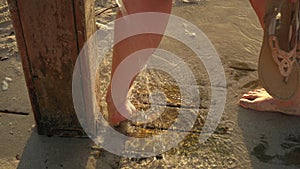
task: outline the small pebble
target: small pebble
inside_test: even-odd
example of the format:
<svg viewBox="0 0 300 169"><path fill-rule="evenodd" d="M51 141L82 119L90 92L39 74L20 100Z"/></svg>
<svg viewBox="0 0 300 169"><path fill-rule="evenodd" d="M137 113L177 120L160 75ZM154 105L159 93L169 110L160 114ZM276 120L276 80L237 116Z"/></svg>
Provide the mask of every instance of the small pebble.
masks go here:
<svg viewBox="0 0 300 169"><path fill-rule="evenodd" d="M9 37L10 36L14 35L14 31L13 31L9 33Z"/></svg>
<svg viewBox="0 0 300 169"><path fill-rule="evenodd" d="M192 32L194 33L190 33L190 36L195 37L196 35L196 33Z"/></svg>
<svg viewBox="0 0 300 169"><path fill-rule="evenodd" d="M3 92L4 91L8 90L9 85L8 84L4 79L1 84L3 85L1 85L2 87Z"/></svg>
<svg viewBox="0 0 300 169"><path fill-rule="evenodd" d="M18 153L15 157L16 157L16 160L20 160L20 157Z"/></svg>
<svg viewBox="0 0 300 169"><path fill-rule="evenodd" d="M6 56L2 57L0 55L0 61L4 61L10 59Z"/></svg>
<svg viewBox="0 0 300 169"><path fill-rule="evenodd" d="M10 82L12 82L13 79L9 77L5 77L5 81Z"/></svg>
<svg viewBox="0 0 300 169"><path fill-rule="evenodd" d="M198 3L201 1L199 0L183 0L183 3L187 3L191 4Z"/></svg>
<svg viewBox="0 0 300 169"><path fill-rule="evenodd" d="M156 159L159 160L163 159L163 155L160 154L156 156Z"/></svg>
<svg viewBox="0 0 300 169"><path fill-rule="evenodd" d="M12 135L14 134L13 131L10 131L9 134Z"/></svg>

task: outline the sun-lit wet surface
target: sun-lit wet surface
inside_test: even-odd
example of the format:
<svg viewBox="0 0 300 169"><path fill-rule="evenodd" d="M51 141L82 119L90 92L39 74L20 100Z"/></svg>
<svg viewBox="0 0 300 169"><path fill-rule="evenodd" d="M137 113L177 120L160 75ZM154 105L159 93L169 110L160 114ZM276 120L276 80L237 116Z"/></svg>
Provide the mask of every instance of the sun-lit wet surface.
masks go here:
<svg viewBox="0 0 300 169"><path fill-rule="evenodd" d="M231 103L227 103L227 107L220 123L211 137L205 143L200 143L198 138L206 119L210 102L210 85L208 76L201 62L189 48L173 39L165 37L161 43L160 48L171 51L184 60L192 70L195 75L200 96L200 102L199 111L195 112L198 116L193 128L189 131L184 129L176 128L168 128L175 122L178 115L178 110L182 108L191 111L196 111L195 105L182 105L180 94L180 90L174 78L164 72L156 70L143 70L136 79L129 97L131 101L138 110L146 110L152 107L149 98L149 93L159 90L165 94L167 103L161 116L153 122L145 124L138 124L133 122L129 122L124 133L132 137L145 138L169 132L179 133L187 132L187 137L174 148L162 154L155 157L138 159L123 158L120 164L121 168L202 168L259 168L265 166L278 164L277 167L292 168L299 164L294 160L299 156L295 145L292 143L292 149L282 155L268 155L267 149L268 143L253 144L249 139L248 133L241 134L243 126L236 113L240 111L240 108L236 108L237 96L247 89L256 88L260 86L255 74L257 70L257 65L255 61L258 56L261 33L256 32L260 32L258 23L253 21L255 17L250 8L245 11L236 9L232 3L239 3L235 6L244 5L249 5L246 1L238 2L221 2L214 1L208 2L204 1L193 6L187 4L175 5L172 13L187 19L201 28L209 37L217 49L223 62L228 80L228 88L229 94L227 98ZM104 73L110 65L110 55L99 70L101 82L107 82L110 75ZM130 140L126 146L130 150L141 146L150 151L155 147L148 147L146 142L141 145ZM99 86L99 91L105 91L105 83ZM99 104L105 107L104 98L99 99ZM217 16L219 13L226 13L226 17ZM189 18L192 14L200 16ZM161 139L161 144L167 142ZM242 25L247 23L251 23L251 25ZM214 10L209 12L210 8ZM105 112L105 108L101 109Z"/></svg>
<svg viewBox="0 0 300 169"><path fill-rule="evenodd" d="M169 131L180 134L185 131L187 136L178 146L157 157L141 159L123 159L121 164L122 168L144 168L165 167L192 168L196 167L201 168L239 168L246 161L240 159L241 155L247 157L245 147L240 146L237 152L233 151L234 144L231 138L234 134L233 126L234 122L230 121L224 116L222 121L211 138L204 143L200 143L198 138L205 121L210 101L210 85L208 77L201 62L189 48L184 45L169 38L165 37L160 47L164 49L169 50L181 57L191 68L196 78L198 88L200 92L201 103L199 108L201 111L195 112L198 116L195 125L191 130L187 130L178 128L169 128L176 120L178 113L178 109L182 108L191 111L196 110L194 105L182 105L179 88L174 79L164 72L153 70L144 70L136 79L130 95L130 99L137 109L142 110L148 110L151 106L148 94L156 90L162 91L165 95L167 104L163 113L160 118L151 123L143 124L129 123L125 131L127 136L143 138L149 137ZM104 94L110 74L107 70L110 65L110 56L108 56L100 67L99 74L100 83L99 84L99 96ZM137 145L137 143L129 141L125 147L131 151L136 146L143 146L153 152L153 146L147 147L147 142L142 145ZM104 96L99 101L99 105L105 107ZM164 144L165 140L161 140L160 144ZM245 155L240 154L244 151ZM184 84L188 86L190 84Z"/></svg>

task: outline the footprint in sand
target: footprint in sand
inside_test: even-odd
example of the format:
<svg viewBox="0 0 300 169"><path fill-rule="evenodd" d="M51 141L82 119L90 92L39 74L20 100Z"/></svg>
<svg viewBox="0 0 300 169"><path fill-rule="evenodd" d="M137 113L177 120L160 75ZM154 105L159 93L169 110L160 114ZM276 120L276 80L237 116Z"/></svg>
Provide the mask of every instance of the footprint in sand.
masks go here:
<svg viewBox="0 0 300 169"><path fill-rule="evenodd" d="M278 164L279 163L283 165L294 165L298 167L300 167L300 135L297 135L289 134L283 141L280 145L280 152L276 152L275 154L268 154L268 151L275 147L271 147L265 136L262 136L261 139L260 143L253 148L251 155L255 156L258 160L264 163L274 164Z"/></svg>

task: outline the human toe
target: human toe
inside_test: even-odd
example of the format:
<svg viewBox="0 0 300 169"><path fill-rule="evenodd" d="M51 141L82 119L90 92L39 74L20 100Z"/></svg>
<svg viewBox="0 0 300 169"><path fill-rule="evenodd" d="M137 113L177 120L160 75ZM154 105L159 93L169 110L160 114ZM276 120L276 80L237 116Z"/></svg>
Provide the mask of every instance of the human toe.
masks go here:
<svg viewBox="0 0 300 169"><path fill-rule="evenodd" d="M249 94L244 94L242 97L242 99L250 100L254 100L259 97L254 93L253 94L247 93Z"/></svg>
<svg viewBox="0 0 300 169"><path fill-rule="evenodd" d="M248 99L244 98L241 98L239 101L239 105L245 108L248 108L248 105L252 103L252 101Z"/></svg>

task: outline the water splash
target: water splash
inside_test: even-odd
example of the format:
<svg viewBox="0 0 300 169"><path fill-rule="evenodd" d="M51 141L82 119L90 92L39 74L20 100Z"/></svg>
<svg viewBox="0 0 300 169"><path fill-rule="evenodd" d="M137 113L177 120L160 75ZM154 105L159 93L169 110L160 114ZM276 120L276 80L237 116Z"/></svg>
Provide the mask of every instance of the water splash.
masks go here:
<svg viewBox="0 0 300 169"><path fill-rule="evenodd" d="M126 9L124 4L123 1L124 0L116 0L116 2L123 16L129 15L128 14L127 9Z"/></svg>

